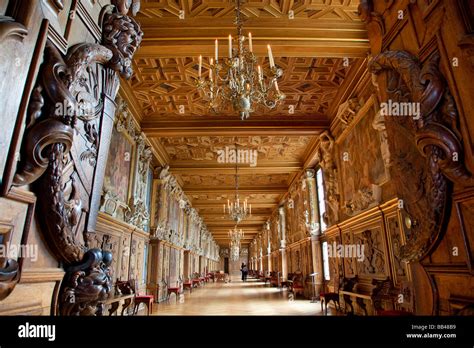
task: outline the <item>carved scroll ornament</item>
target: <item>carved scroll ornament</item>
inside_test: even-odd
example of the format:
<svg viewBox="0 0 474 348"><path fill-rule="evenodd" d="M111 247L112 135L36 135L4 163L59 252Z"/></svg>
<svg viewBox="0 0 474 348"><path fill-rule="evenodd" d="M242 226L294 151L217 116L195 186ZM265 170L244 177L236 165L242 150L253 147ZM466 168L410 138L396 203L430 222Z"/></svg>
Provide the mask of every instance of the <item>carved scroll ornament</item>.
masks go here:
<svg viewBox="0 0 474 348"><path fill-rule="evenodd" d="M422 66L413 55L404 51L386 51L373 58L369 64L369 71L375 76L387 71L386 99L399 103L419 103L421 117L384 116L385 120L392 162L391 174L403 203L406 224L409 229L407 243L400 251L402 259L406 261L418 261L430 253L442 236L446 219L450 185L449 180L462 186L470 186L474 184L473 176L466 168L463 161L463 147L457 126L458 120L457 111L452 97L438 68L439 55L435 54Z"/></svg>

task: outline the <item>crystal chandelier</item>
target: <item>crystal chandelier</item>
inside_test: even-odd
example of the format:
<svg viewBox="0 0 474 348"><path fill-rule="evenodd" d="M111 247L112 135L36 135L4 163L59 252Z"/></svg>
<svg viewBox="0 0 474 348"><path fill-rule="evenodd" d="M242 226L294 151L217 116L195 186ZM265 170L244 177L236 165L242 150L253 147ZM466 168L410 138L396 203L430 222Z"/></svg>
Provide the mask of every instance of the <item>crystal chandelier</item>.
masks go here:
<svg viewBox="0 0 474 348"><path fill-rule="evenodd" d="M243 229L237 230L237 225L235 225L233 230L229 230L229 236L231 240L230 243L230 257L232 261L236 261L239 259L240 255L240 242L244 235L244 234L242 230Z"/></svg>
<svg viewBox="0 0 474 348"><path fill-rule="evenodd" d="M249 216L251 216L251 204L248 204L247 197L241 202L238 191L239 187L238 180L238 166L236 160L235 179L235 183L236 187L235 198L232 203L228 198L227 207L225 203L223 206L224 214L228 213L228 218L236 222L237 224ZM236 154L237 152L237 144L236 146Z"/></svg>
<svg viewBox="0 0 474 348"><path fill-rule="evenodd" d="M218 39L215 40L215 56L209 60L209 76L206 81L202 76L202 54L199 58L199 65L197 87L204 92L205 97L211 110L218 111L221 105L232 105L234 110L238 112L242 120L247 119L257 104L262 105L272 110L286 96L279 91L277 79L283 75L283 70L275 65L271 47L267 45L270 67L268 76L264 76L263 67L257 64L257 58L253 52L252 36L250 32L247 37L242 34L242 23L240 7L241 1L236 0L236 16L235 23L237 27L237 38L233 39L230 34L228 40L228 58L219 60L218 49ZM243 45L247 39L248 47Z"/></svg>

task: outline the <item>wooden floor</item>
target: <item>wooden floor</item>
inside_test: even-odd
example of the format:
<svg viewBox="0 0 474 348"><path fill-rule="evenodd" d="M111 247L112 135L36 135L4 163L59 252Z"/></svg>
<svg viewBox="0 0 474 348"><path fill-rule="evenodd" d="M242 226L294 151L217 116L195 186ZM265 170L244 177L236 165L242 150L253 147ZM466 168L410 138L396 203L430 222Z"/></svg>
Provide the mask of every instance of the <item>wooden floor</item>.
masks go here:
<svg viewBox="0 0 474 348"><path fill-rule="evenodd" d="M174 294L172 294L170 300L158 304L154 304L153 309L153 315L322 315L320 303L310 303L310 300L299 297L293 300L292 295L286 290L281 290L253 279L243 282L239 279L234 279L229 283L208 283L204 286L194 289L191 295L188 290L177 301ZM330 311L328 308L328 315L331 315ZM140 314L146 314L142 310Z"/></svg>

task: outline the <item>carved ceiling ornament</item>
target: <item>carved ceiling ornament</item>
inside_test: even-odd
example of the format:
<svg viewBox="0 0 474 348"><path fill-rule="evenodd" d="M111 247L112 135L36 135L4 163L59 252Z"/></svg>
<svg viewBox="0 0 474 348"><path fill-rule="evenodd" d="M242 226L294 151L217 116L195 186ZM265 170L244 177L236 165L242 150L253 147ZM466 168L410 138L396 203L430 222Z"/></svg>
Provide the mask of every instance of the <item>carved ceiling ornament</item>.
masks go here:
<svg viewBox="0 0 474 348"><path fill-rule="evenodd" d="M309 136L197 136L193 137L168 137L160 138L160 140L172 160L184 160L203 161L218 160L220 152L228 150L233 150L236 143L239 148L246 150L253 150L257 155L258 160L300 160L304 154L306 147L312 138Z"/></svg>
<svg viewBox="0 0 474 348"><path fill-rule="evenodd" d="M401 248L401 258L406 261L419 261L429 254L442 236L445 226L449 196L449 180L461 186L474 186L473 176L466 168L463 161L463 147L457 126L458 122L458 114L451 94L438 67L440 56L436 53L422 66L414 56L405 51L386 51L373 58L369 64L369 71L375 76L383 72L387 73L385 91L378 91L387 95L385 99L394 102L405 102L420 103L420 117L396 117L384 116L392 160L391 175L403 204L406 225L409 229L406 245Z"/></svg>

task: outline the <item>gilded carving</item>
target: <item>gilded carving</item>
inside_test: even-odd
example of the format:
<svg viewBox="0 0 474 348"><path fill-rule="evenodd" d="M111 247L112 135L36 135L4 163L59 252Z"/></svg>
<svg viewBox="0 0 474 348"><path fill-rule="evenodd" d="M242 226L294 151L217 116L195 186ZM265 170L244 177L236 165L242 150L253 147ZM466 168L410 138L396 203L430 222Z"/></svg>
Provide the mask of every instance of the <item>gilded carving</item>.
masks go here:
<svg viewBox="0 0 474 348"><path fill-rule="evenodd" d="M325 194L326 205L328 209L324 217L326 224L331 225L335 223L339 220L339 199L340 195L339 193L337 169L335 160L334 145L334 140L327 130L320 135L320 143L317 155L317 160L323 171L326 195Z"/></svg>

